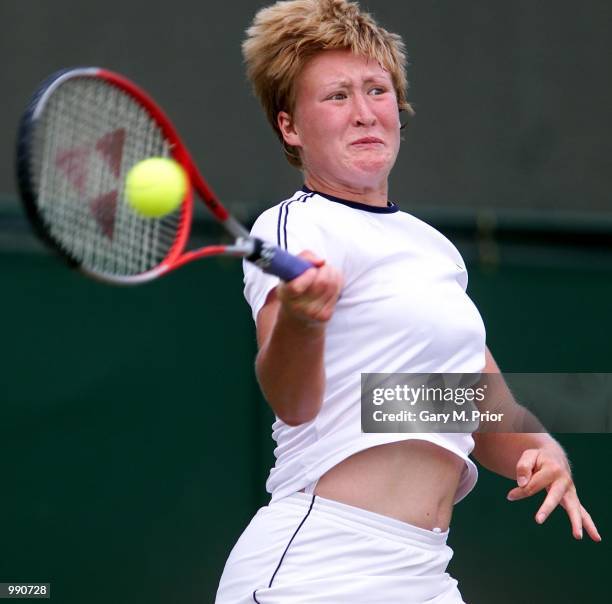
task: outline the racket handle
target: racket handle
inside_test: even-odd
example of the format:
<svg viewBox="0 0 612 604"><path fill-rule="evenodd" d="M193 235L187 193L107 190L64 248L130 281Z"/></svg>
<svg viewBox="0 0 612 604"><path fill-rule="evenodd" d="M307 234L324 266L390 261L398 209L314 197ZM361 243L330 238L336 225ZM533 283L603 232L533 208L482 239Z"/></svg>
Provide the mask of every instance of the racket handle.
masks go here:
<svg viewBox="0 0 612 604"><path fill-rule="evenodd" d="M247 257L248 260L256 264L259 268L265 272L279 277L284 281L288 282L299 276L308 269L313 267L313 264L302 258L295 256L276 246L267 243L257 238L251 238L254 243L254 252Z"/></svg>

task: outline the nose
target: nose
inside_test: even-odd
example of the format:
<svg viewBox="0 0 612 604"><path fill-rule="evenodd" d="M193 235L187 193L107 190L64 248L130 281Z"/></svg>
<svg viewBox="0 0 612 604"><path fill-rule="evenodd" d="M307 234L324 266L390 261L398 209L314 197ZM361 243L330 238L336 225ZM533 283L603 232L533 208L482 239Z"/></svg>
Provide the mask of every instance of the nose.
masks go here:
<svg viewBox="0 0 612 604"><path fill-rule="evenodd" d="M368 126L370 127L376 124L376 116L370 105L368 96L362 93L353 95L353 124L356 126Z"/></svg>

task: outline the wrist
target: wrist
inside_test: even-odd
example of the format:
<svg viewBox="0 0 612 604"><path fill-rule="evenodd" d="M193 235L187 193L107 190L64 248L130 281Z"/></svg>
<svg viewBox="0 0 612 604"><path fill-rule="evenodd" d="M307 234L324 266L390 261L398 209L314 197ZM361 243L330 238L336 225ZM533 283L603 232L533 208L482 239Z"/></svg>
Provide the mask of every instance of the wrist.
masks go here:
<svg viewBox="0 0 612 604"><path fill-rule="evenodd" d="M569 469L571 469L569 459L565 451L558 442L551 437L549 437L549 440L542 445L540 449L545 452L552 456L556 457L559 461Z"/></svg>
<svg viewBox="0 0 612 604"><path fill-rule="evenodd" d="M300 334L306 335L309 337L324 336L326 326L326 322L311 318L295 311L283 304L281 304L277 318L277 322L284 328L288 328L297 335Z"/></svg>

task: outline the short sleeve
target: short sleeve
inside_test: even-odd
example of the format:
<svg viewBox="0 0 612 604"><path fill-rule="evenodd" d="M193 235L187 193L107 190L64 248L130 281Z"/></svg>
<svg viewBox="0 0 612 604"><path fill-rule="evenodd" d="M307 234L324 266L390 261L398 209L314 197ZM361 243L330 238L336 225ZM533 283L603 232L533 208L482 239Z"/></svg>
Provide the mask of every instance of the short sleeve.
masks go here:
<svg viewBox="0 0 612 604"><path fill-rule="evenodd" d="M465 293L467 291L468 281L468 273L465 265L465 261L461 257L461 264L456 263L457 269L457 274L456 278L459 284L462 288Z"/></svg>
<svg viewBox="0 0 612 604"><path fill-rule="evenodd" d="M283 202L261 214L254 224L251 231L251 235L276 245L296 255L305 250L309 250L321 258L327 258L324 241L321 230L316 223L315 213L303 202L296 199ZM278 277L264 273L255 265L245 260L243 264L244 278L244 295L251 308L254 321L265 303L270 291L276 287L280 281Z"/></svg>

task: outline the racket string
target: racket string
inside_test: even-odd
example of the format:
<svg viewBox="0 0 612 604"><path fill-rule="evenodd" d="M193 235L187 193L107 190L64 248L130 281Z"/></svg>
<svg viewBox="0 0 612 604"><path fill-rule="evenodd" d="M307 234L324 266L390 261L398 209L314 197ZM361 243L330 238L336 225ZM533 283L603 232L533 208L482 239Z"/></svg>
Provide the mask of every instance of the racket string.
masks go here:
<svg viewBox="0 0 612 604"><path fill-rule="evenodd" d="M38 196L38 208L53 236L70 256L91 270L118 275L138 274L155 267L166 257L176 238L180 215L179 211L160 219L145 218L137 214L125 200L124 180L128 170L139 161L152 156L170 157L170 148L160 128L144 108L126 93L101 79L83 77L65 81L51 96L41 114L34 138L33 151L35 179Z"/></svg>

